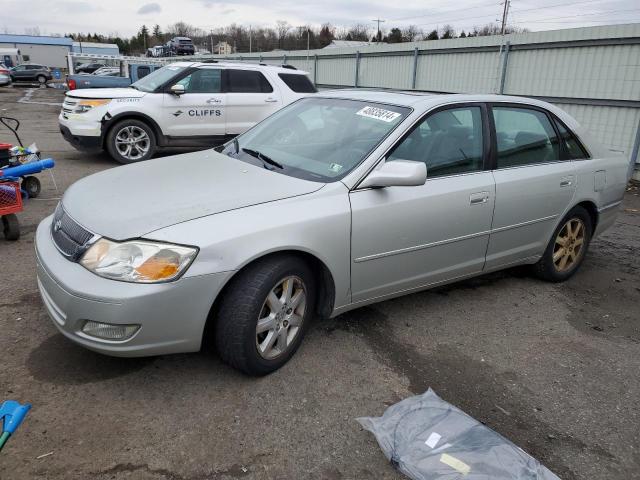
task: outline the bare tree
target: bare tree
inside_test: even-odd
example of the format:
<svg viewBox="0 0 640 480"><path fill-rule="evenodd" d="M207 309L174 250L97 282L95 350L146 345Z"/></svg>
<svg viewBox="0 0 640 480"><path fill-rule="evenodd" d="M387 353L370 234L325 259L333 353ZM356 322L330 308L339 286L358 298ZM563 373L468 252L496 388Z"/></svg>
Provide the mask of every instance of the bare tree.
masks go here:
<svg viewBox="0 0 640 480"><path fill-rule="evenodd" d="M33 27L28 27L24 28L24 31L25 35L38 36L40 36L41 35L40 28L37 26Z"/></svg>
<svg viewBox="0 0 640 480"><path fill-rule="evenodd" d="M282 48L283 42L283 41L291 28L291 25L287 22L282 20L278 20L276 23L276 31L278 35L278 44L279 48Z"/></svg>
<svg viewBox="0 0 640 480"><path fill-rule="evenodd" d="M415 41L423 36L423 31L414 25L410 25L402 30L402 42L411 42Z"/></svg>

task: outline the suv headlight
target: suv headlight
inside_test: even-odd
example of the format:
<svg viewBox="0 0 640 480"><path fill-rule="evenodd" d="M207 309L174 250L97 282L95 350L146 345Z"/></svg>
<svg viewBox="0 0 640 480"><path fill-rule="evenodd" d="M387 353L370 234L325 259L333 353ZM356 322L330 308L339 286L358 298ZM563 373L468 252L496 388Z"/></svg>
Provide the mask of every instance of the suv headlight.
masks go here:
<svg viewBox="0 0 640 480"><path fill-rule="evenodd" d="M138 283L157 283L175 280L185 272L198 252L198 248L140 240L116 242L102 238L92 245L83 255L80 264L92 272L99 276L115 280Z"/></svg>
<svg viewBox="0 0 640 480"><path fill-rule="evenodd" d="M74 113L84 113L90 110L95 107L106 105L110 103L111 99L88 99L79 101L74 110Z"/></svg>

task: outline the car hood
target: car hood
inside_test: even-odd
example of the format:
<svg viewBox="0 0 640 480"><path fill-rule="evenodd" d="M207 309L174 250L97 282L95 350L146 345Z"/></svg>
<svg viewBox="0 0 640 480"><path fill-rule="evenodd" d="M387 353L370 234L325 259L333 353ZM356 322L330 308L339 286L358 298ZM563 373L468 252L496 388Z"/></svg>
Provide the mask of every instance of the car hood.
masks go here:
<svg viewBox="0 0 640 480"><path fill-rule="evenodd" d="M67 93L67 96L77 98L105 99L118 98L139 98L145 96L147 93L131 88L86 88L80 89L73 90ZM102 78L98 76L87 75L86 78L90 79L93 78Z"/></svg>
<svg viewBox="0 0 640 480"><path fill-rule="evenodd" d="M89 176L73 184L66 192L62 200L65 211L79 223L91 232L116 240L135 238L168 226L209 215L310 193L320 189L324 184L294 178L237 160L210 150L167 157L115 168Z"/></svg>

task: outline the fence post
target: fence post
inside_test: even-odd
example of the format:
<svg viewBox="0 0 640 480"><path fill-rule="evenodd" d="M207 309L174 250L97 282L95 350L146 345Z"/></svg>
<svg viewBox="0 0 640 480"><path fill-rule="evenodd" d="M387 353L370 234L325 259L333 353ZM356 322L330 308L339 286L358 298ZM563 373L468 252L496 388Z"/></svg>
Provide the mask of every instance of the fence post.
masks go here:
<svg viewBox="0 0 640 480"><path fill-rule="evenodd" d="M415 47L414 51L413 60L413 66L412 81L411 88L414 89L416 88L417 77L417 73L418 59L419 51L418 47Z"/></svg>
<svg viewBox="0 0 640 480"><path fill-rule="evenodd" d="M259 56L259 63L262 63L262 60L263 58L261 53Z"/></svg>
<svg viewBox="0 0 640 480"><path fill-rule="evenodd" d="M318 56L316 53L314 56L314 68L313 77L314 85L317 84L317 76L318 60Z"/></svg>
<svg viewBox="0 0 640 480"><path fill-rule="evenodd" d="M358 86L359 80L359 75L360 61L361 55L360 51L356 51L356 57L355 74L354 85L357 89Z"/></svg>
<svg viewBox="0 0 640 480"><path fill-rule="evenodd" d="M635 138L631 154L630 161L631 165L630 167L632 178L637 168L640 172L640 158L637 156L640 152L640 120L639 120ZM633 177L640 180L639 176L639 178Z"/></svg>
<svg viewBox="0 0 640 480"><path fill-rule="evenodd" d="M286 65L287 63L287 56L285 53L283 56L283 65Z"/></svg>
<svg viewBox="0 0 640 480"><path fill-rule="evenodd" d="M504 48L503 53L503 59L501 73L500 83L499 94L504 94L504 90L506 79L508 64L508 59L510 48L510 42L507 41Z"/></svg>

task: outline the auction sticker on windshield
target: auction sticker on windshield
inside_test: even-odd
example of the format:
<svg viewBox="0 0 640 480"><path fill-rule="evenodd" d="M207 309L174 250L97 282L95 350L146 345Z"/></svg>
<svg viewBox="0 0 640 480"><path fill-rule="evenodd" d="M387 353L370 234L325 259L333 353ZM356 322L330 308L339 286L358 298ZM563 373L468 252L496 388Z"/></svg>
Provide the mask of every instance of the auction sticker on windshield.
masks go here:
<svg viewBox="0 0 640 480"><path fill-rule="evenodd" d="M371 118L379 120L390 123L402 115L396 112L377 107L367 106L356 112L356 114L364 117Z"/></svg>

